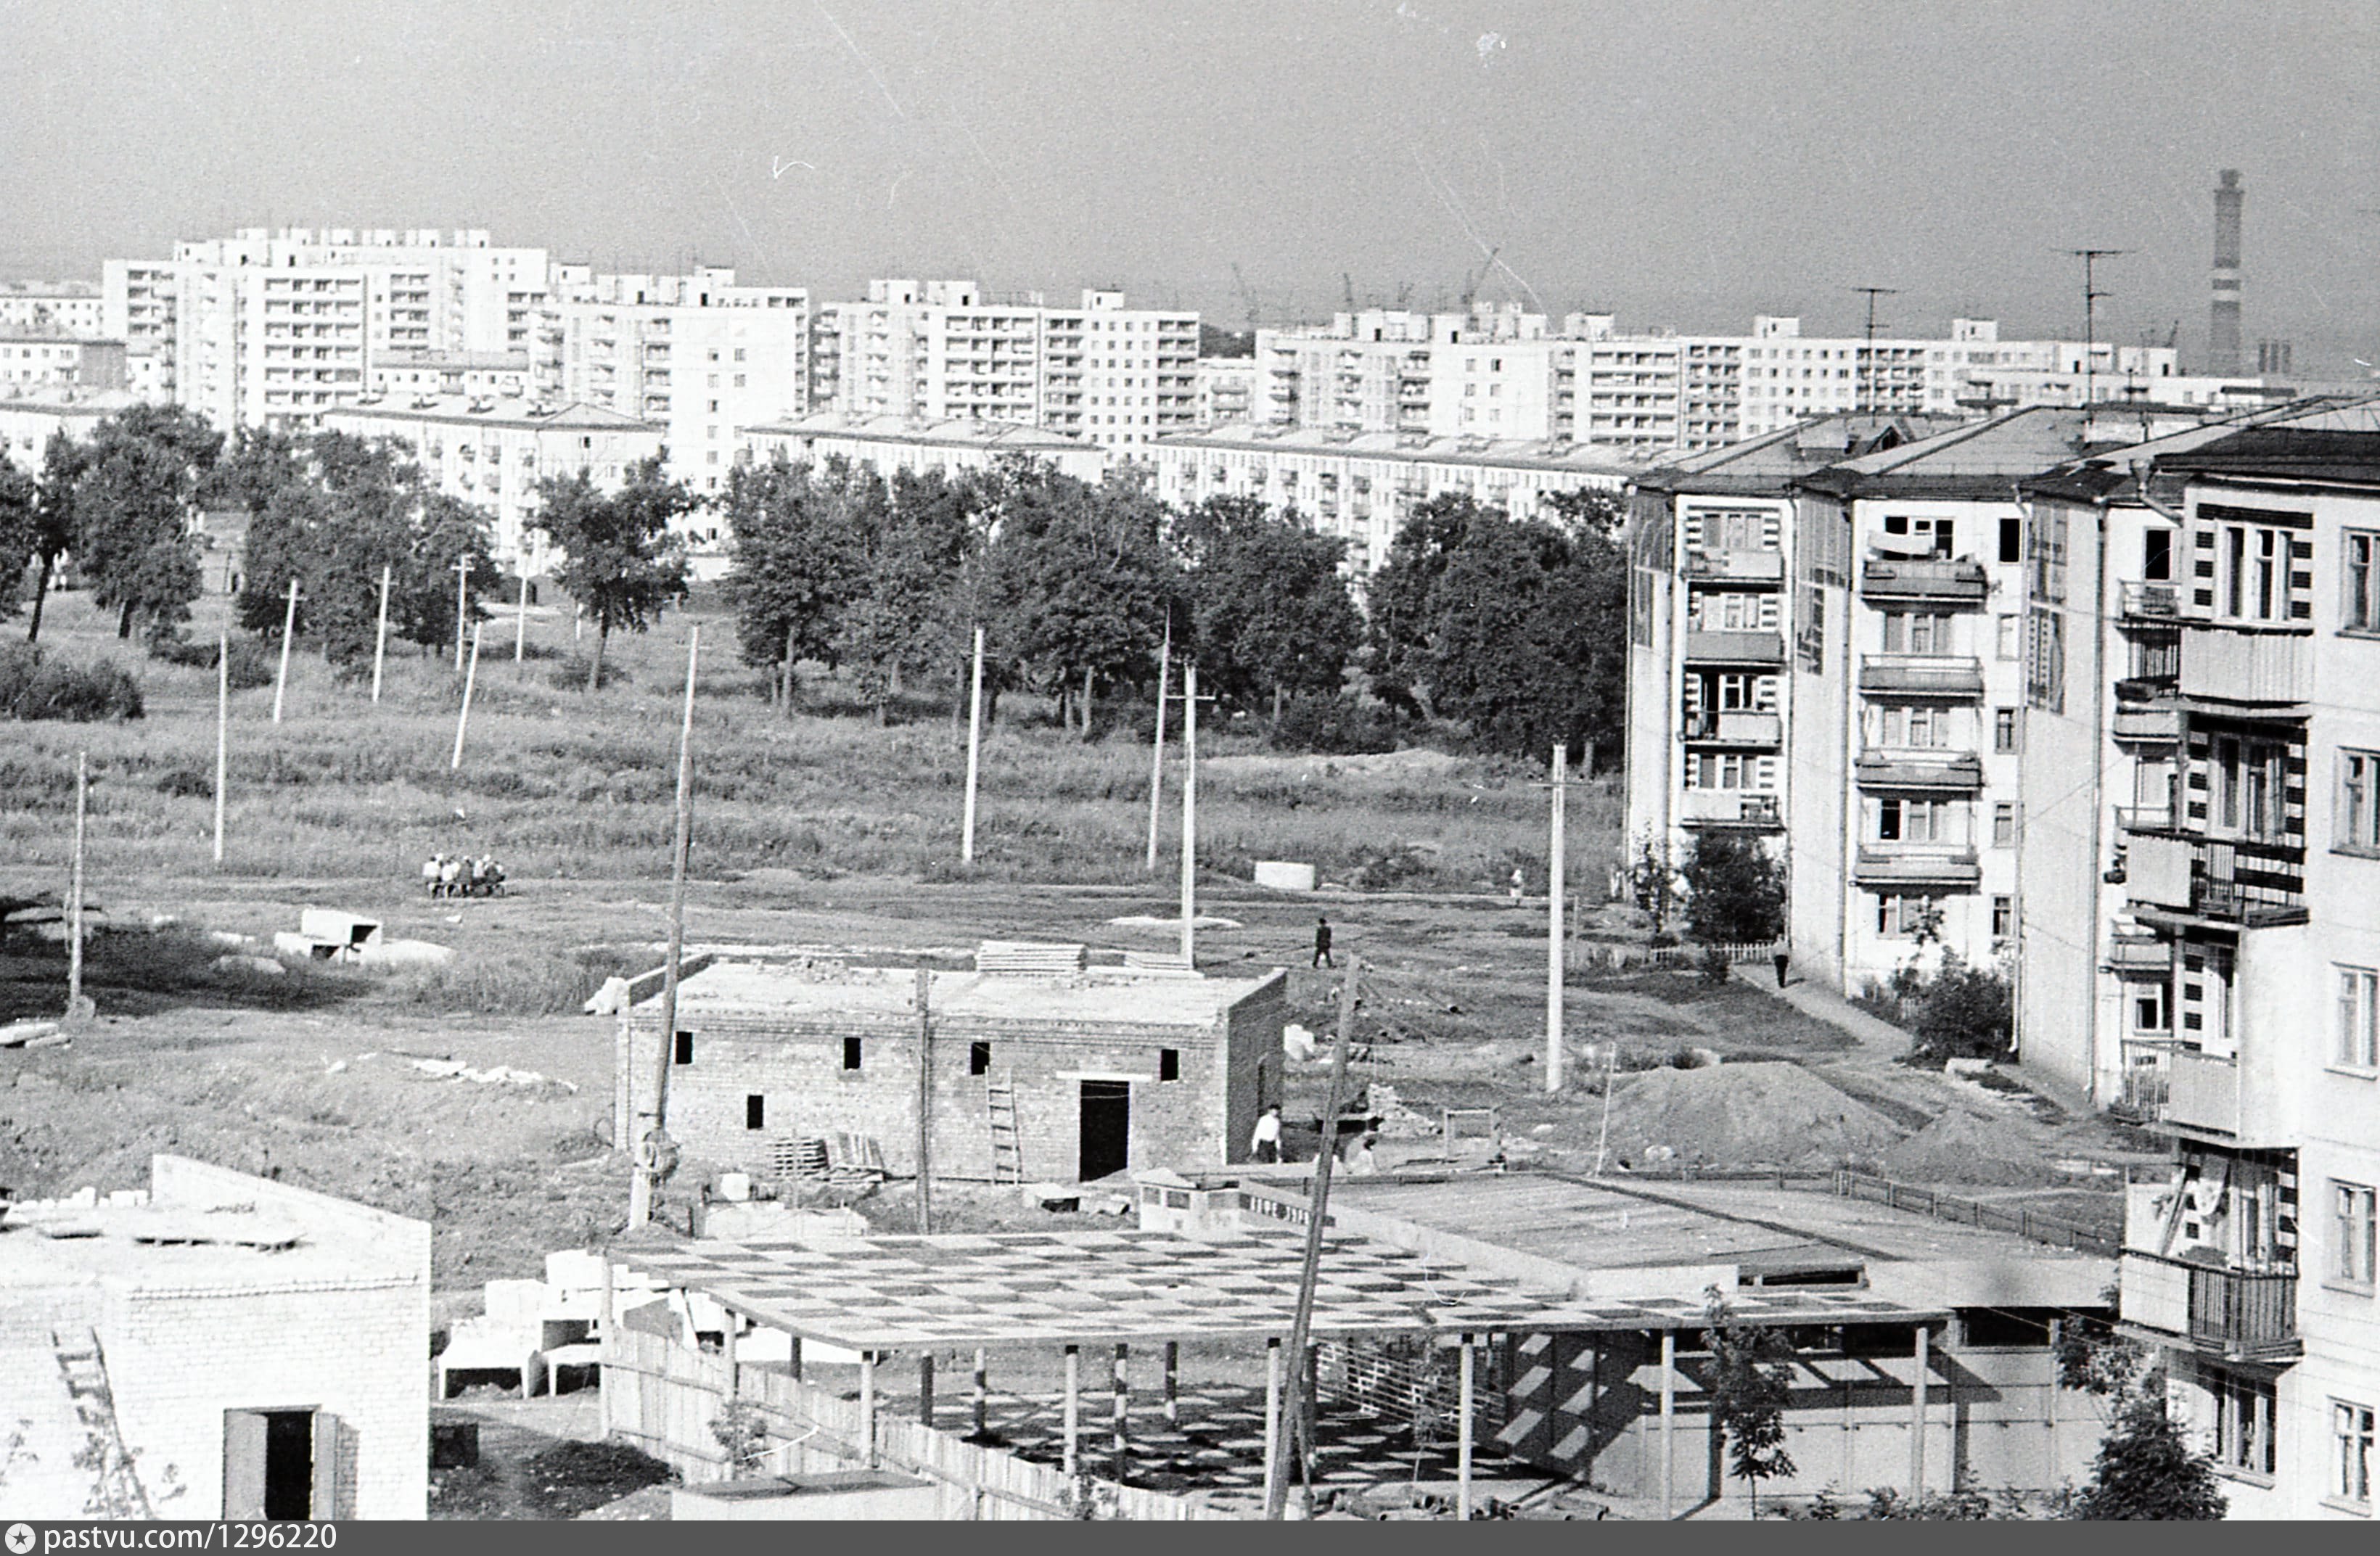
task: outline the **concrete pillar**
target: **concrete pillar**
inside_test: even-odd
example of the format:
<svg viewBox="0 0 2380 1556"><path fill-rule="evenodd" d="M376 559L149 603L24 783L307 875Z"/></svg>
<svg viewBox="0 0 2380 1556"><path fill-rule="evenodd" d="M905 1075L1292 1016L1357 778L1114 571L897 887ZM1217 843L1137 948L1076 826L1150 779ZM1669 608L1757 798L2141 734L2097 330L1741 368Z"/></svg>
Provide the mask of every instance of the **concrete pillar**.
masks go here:
<svg viewBox="0 0 2380 1556"><path fill-rule="evenodd" d="M1474 1342L1472 1334L1464 1333L1460 1340L1457 1419L1458 1518L1468 1522L1472 1515L1473 1427L1474 1391L1473 1375Z"/></svg>
<svg viewBox="0 0 2380 1556"><path fill-rule="evenodd" d="M1675 1378L1676 1332L1665 1329L1660 1335L1659 1381L1659 1514L1664 1520L1673 1516L1673 1499L1675 1444Z"/></svg>
<svg viewBox="0 0 2380 1556"><path fill-rule="evenodd" d="M803 1378L803 1353L801 1337L797 1333L790 1338L789 1359L790 1375L798 1382Z"/></svg>
<svg viewBox="0 0 2380 1556"><path fill-rule="evenodd" d="M2048 1345L2045 1412L2047 1441L2047 1476L2052 1482L2058 1480L2059 1459L2059 1397L2060 1389L2057 1358L2062 1341L2062 1322L2053 1318L2048 1324Z"/></svg>
<svg viewBox="0 0 2380 1556"><path fill-rule="evenodd" d="M975 1354L973 1374L972 1423L974 1435L980 1437L986 1432L988 1421L988 1369L987 1350L978 1347Z"/></svg>
<svg viewBox="0 0 2380 1556"><path fill-rule="evenodd" d="M875 1426L876 1403L875 1352L864 1351L860 1355L860 1389L859 1408L862 1459L866 1468L877 1467L877 1453Z"/></svg>
<svg viewBox="0 0 2380 1556"><path fill-rule="evenodd" d="M1071 1480L1078 1472L1079 1395L1079 1347L1069 1344L1064 1349L1063 1450L1063 1472Z"/></svg>
<svg viewBox="0 0 2380 1556"><path fill-rule="evenodd" d="M726 1398L731 1404L740 1398L738 1362L738 1316L730 1310L723 1319L722 1355L724 1369Z"/></svg>
<svg viewBox="0 0 2380 1556"><path fill-rule="evenodd" d="M1926 1471L1925 1436L1930 1364L1930 1332L1923 1322L1915 1326L1912 1414L1911 1461L1909 1495L1912 1501L1924 1498Z"/></svg>
<svg viewBox="0 0 2380 1556"><path fill-rule="evenodd" d="M1128 1345L1119 1343L1114 1348L1112 1381L1112 1447L1115 1478L1121 1483L1124 1478L1128 1461Z"/></svg>
<svg viewBox="0 0 2380 1556"><path fill-rule="evenodd" d="M929 1351L918 1357L918 1387L919 1391L918 1419L921 1425L930 1428L934 1425L935 1397L935 1357Z"/></svg>
<svg viewBox="0 0 2380 1556"><path fill-rule="evenodd" d="M1163 1347L1163 1400L1164 1417L1169 1429L1178 1429L1180 1420L1178 1393L1179 1342L1168 1341Z"/></svg>
<svg viewBox="0 0 2380 1556"><path fill-rule="evenodd" d="M1266 1362L1266 1393L1264 1420L1264 1441L1266 1485L1271 1487L1281 1451L1281 1418L1282 1368L1281 1343L1277 1337L1268 1341Z"/></svg>

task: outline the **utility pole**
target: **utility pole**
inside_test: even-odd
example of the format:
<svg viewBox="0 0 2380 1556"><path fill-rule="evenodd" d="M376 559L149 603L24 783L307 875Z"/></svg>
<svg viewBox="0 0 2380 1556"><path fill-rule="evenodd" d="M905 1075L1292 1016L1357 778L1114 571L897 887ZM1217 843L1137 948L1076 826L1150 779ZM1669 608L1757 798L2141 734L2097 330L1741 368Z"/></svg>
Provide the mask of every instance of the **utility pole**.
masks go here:
<svg viewBox="0 0 2380 1556"><path fill-rule="evenodd" d="M371 701L376 705L381 701L393 568L384 564L381 580L373 668Z"/></svg>
<svg viewBox="0 0 2380 1556"><path fill-rule="evenodd" d="M1865 345L1860 373L1857 408L1863 413L1874 410L1874 345L1876 325L1876 300L1879 296L1897 295L1899 289L1875 286L1852 286L1850 290L1866 296Z"/></svg>
<svg viewBox="0 0 2380 1556"><path fill-rule="evenodd" d="M2095 288L2095 265L2098 260L2130 252L2125 250L2084 247L2067 251L2083 261L2083 297L2085 311L2085 347L2083 358L2083 423L2086 433L2092 422L2095 369L2095 304L2098 299L2113 295Z"/></svg>
<svg viewBox="0 0 2380 1556"><path fill-rule="evenodd" d="M1182 818L1183 837L1180 885L1180 950L1184 966L1195 970L1195 904L1197 694L1196 660L1190 659L1184 665L1184 772Z"/></svg>
<svg viewBox="0 0 2380 1556"><path fill-rule="evenodd" d="M1567 753L1559 742L1552 749L1550 766L1550 826L1548 937L1547 1048L1544 1068L1546 1092L1551 1095L1560 1092L1563 1078L1564 959L1563 932L1566 862L1565 829L1566 823Z"/></svg>
<svg viewBox="0 0 2380 1556"><path fill-rule="evenodd" d="M285 694L290 660L296 610L298 599L298 582L294 573L289 582L288 595L285 616L285 628L282 641L272 722L277 725L282 723Z"/></svg>
<svg viewBox="0 0 2380 1556"><path fill-rule="evenodd" d="M475 623L471 633L469 656L455 744L450 762L450 769L459 769L476 681L476 668L480 653L480 625Z"/></svg>
<svg viewBox="0 0 2380 1556"><path fill-rule="evenodd" d="M453 568L457 573L457 613L455 645L455 671L460 674L464 670L465 639L465 624L468 612L468 579L473 569L473 558L468 552L458 558Z"/></svg>
<svg viewBox="0 0 2380 1556"><path fill-rule="evenodd" d="M1310 1435L1314 1404L1305 1354L1315 1300L1337 1140L1338 1120L1349 1061L1361 958L1351 953L1341 994L1339 1025L1309 1205L1304 1256L1286 1360L1291 1373L1287 1417L1279 1437L1283 1447L1292 1451ZM1284 1514L1288 1484L1286 1451L1273 1454L1266 1490L1265 1518L1279 1522Z"/></svg>
<svg viewBox="0 0 2380 1556"><path fill-rule="evenodd" d="M680 965L684 940L684 906L689 842L692 770L691 747L698 647L698 625L688 626L688 656L676 790L669 931L650 1127L639 1131L634 1144L636 1170L626 1226L632 1230L650 1223L661 1184L668 1141L665 1130L669 1072L674 1056Z"/></svg>
<svg viewBox="0 0 2380 1556"><path fill-rule="evenodd" d="M68 1019L79 1019L91 1013L81 992L85 927L84 900L84 867L88 783L87 751L78 753L74 845L68 904L69 939L68 994L66 1014Z"/></svg>
<svg viewBox="0 0 2380 1556"><path fill-rule="evenodd" d="M984 632L979 625L974 628L967 754L963 818L962 862L971 864L974 855L981 724ZM790 707L790 683L787 701Z"/></svg>
<svg viewBox="0 0 2380 1556"><path fill-rule="evenodd" d="M517 667L525 663L526 614L528 605L529 582L525 568L520 579L516 618L515 662Z"/></svg>
<svg viewBox="0 0 2380 1556"><path fill-rule="evenodd" d="M226 631L219 638L218 718L215 773L212 851L213 862L219 867L224 862L227 757L228 675L228 636Z"/></svg>
<svg viewBox="0 0 2380 1556"><path fill-rule="evenodd" d="M917 1220L919 1236L931 1232L931 1191L930 1122L932 1108L932 1074L930 1058L931 1023L929 1007L931 973L929 968L921 963L916 972L919 1080L917 1104Z"/></svg>
<svg viewBox="0 0 2380 1556"><path fill-rule="evenodd" d="M1150 812L1145 868L1151 874L1157 870L1160 823L1163 753L1170 671L1171 642L1171 607L1160 653L1160 683L1157 694L1155 730L1153 743Z"/></svg>

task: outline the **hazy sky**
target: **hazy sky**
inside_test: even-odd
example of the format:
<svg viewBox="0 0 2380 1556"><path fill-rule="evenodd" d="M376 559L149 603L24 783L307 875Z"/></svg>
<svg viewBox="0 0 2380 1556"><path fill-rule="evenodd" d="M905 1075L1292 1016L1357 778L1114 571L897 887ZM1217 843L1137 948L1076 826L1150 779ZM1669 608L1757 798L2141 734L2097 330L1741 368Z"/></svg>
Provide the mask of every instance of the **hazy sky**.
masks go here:
<svg viewBox="0 0 2380 1556"><path fill-rule="evenodd" d="M767 3L453 0L0 0L0 273L94 275L104 255L164 255L173 239L261 224L473 225L612 268L670 268L697 256L833 296L877 274L977 274L997 293L1112 282L1241 324L1236 262L1269 322L1336 308L1346 271L1360 301L1451 298L1499 247L1486 296L1617 310L1628 323L1741 330L1754 311L1802 312L1811 329L1858 326L1857 283L1893 286L1883 326L1933 332L1956 312L1999 317L2012 333L2080 328L2080 245L2133 249L2102 271L2114 338L2180 329L2186 355L2204 347L2214 174L2236 165L2247 186L2247 335L2298 341L2301 368L2380 356L2380 8L2370 1L1961 0L771 0Z"/></svg>

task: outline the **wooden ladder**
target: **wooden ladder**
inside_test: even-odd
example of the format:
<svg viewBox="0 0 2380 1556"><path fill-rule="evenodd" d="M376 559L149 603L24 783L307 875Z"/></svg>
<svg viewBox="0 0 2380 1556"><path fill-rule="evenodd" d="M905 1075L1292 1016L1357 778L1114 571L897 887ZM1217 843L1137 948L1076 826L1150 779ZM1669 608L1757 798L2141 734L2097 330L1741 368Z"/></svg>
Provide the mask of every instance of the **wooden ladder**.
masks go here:
<svg viewBox="0 0 2380 1556"><path fill-rule="evenodd" d="M124 1518L155 1516L121 1434L103 1351L96 1331L86 1328L78 1332L52 1333L52 1344L68 1395L73 1400L93 1462L90 1466L97 1478L93 1499L102 1516Z"/></svg>
<svg viewBox="0 0 2380 1556"><path fill-rule="evenodd" d="M1018 1130L1012 1070L987 1080L987 1099L992 1152L992 1181L996 1183L1023 1183L1021 1140Z"/></svg>

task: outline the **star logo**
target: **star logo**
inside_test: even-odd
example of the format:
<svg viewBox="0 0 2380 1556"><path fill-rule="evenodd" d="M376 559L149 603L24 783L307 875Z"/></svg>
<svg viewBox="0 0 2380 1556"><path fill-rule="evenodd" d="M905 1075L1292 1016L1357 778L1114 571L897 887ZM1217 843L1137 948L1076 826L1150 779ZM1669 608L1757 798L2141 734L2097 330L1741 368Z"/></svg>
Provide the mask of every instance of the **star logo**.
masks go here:
<svg viewBox="0 0 2380 1556"><path fill-rule="evenodd" d="M7 1551L13 1556L24 1556L32 1550L35 1543L35 1532L30 1525L20 1522L9 1526L6 1532L5 1541Z"/></svg>

